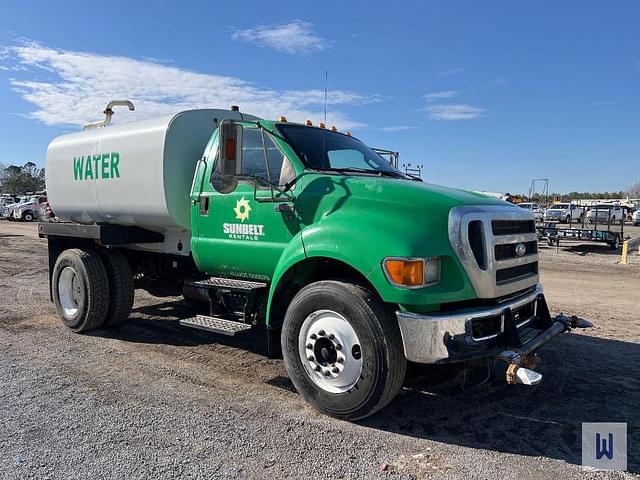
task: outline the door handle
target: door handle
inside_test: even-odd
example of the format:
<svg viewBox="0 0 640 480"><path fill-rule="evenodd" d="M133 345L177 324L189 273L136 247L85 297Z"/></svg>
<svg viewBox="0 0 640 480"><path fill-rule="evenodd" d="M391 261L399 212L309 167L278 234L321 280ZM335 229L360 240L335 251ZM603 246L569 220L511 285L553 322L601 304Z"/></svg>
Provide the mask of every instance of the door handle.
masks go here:
<svg viewBox="0 0 640 480"><path fill-rule="evenodd" d="M198 200L200 204L200 215L204 216L208 215L209 205L209 196L207 195L202 195Z"/></svg>

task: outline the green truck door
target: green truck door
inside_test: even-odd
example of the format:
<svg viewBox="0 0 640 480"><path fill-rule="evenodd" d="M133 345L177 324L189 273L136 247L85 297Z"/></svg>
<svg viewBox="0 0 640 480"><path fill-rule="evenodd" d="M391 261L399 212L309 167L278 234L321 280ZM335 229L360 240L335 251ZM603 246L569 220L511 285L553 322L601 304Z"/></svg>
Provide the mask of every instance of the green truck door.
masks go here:
<svg viewBox="0 0 640 480"><path fill-rule="evenodd" d="M214 275L220 275L270 280L280 257L286 246L299 231L299 222L292 208L293 202L273 201L271 187L264 185L255 186L257 176L283 185L295 175L290 163L268 134L257 128L244 127L238 137L239 161L237 167L236 184L229 193L222 193L213 186L219 187L215 180L219 161L209 162L202 183L200 198L193 210L196 223L197 241L193 242L194 256L200 269ZM215 144L212 152L218 151Z"/></svg>

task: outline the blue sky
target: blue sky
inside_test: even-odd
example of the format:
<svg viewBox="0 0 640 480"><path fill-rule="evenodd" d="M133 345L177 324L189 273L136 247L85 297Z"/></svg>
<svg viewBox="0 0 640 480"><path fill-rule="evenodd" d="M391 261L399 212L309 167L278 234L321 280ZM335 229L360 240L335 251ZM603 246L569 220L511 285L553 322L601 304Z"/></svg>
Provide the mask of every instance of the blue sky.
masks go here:
<svg viewBox="0 0 640 480"><path fill-rule="evenodd" d="M640 180L640 3L635 1L445 2L194 2L185 0L165 6L162 2L32 2L4 0L0 6L0 163L44 162L45 147L52 138L97 118L110 98L131 98L138 111L115 115L120 122L188 108L241 106L241 110L272 118L282 113L296 120L322 120L324 69L329 71L329 122L352 132L371 146L400 150L401 163L424 164L424 176L428 181L477 190L526 192L531 178L549 177L552 192L620 190Z"/></svg>

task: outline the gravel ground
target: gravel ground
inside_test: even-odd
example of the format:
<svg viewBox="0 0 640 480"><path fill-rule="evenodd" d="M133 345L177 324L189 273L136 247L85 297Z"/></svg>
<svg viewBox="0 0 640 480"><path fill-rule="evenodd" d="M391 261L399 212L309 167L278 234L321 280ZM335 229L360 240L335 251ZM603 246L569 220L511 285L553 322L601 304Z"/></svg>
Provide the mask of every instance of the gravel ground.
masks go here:
<svg viewBox="0 0 640 480"><path fill-rule="evenodd" d="M46 243L36 238L34 226L0 222L0 478L110 479L121 478L472 478L493 479L516 478L630 478L630 473L589 471L580 467L580 422L585 421L628 421L630 472L640 473L640 412L640 321L640 262L618 266L616 256L590 247L541 248L541 273L552 310L581 314L597 324L590 332L565 335L542 349L544 382L536 387L507 386L493 381L480 385L485 372L481 365L462 367L413 367L400 396L382 412L360 423L345 423L317 414L293 391L281 361L266 358L263 337L255 331L236 339L181 328L176 321L190 313L179 298L159 299L138 291L131 320L118 329L87 335L72 334L61 325L47 296Z"/></svg>

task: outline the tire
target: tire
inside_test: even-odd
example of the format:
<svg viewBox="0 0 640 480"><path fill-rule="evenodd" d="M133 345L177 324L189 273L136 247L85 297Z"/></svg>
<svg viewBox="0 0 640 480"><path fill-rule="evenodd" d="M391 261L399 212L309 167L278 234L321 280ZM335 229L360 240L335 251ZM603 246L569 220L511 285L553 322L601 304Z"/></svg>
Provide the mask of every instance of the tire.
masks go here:
<svg viewBox="0 0 640 480"><path fill-rule="evenodd" d="M22 215L22 220L26 222L31 222L34 220L34 216L32 212L30 211L24 211Z"/></svg>
<svg viewBox="0 0 640 480"><path fill-rule="evenodd" d="M582 225L584 218L583 214L582 214L579 216L578 223L581 223Z"/></svg>
<svg viewBox="0 0 640 480"><path fill-rule="evenodd" d="M570 223L570 216L567 216L565 219L565 223L568 224Z"/></svg>
<svg viewBox="0 0 640 480"><path fill-rule="evenodd" d="M73 331L78 333L85 332L101 327L105 320L108 312L110 295L107 271L100 257L96 252L80 249L69 249L62 252L58 257L55 263L52 274L52 292L56 309L64 324Z"/></svg>
<svg viewBox="0 0 640 480"><path fill-rule="evenodd" d="M608 242L609 247L613 250L617 250L620 246L620 238L616 233L614 241L610 242Z"/></svg>
<svg viewBox="0 0 640 480"><path fill-rule="evenodd" d="M109 250L103 250L101 253L106 269L109 282L109 306L104 325L106 327L114 326L123 322L127 319L132 309L134 298L134 283L132 269L127 259L121 252Z"/></svg>
<svg viewBox="0 0 640 480"><path fill-rule="evenodd" d="M281 334L281 344L286 369L295 387L307 402L323 413L346 420L357 420L369 416L385 406L395 397L402 385L406 371L406 363L400 331L392 312L370 291L358 285L337 281L320 281L307 286L297 293L287 309ZM313 333L318 328L317 335Z"/></svg>

